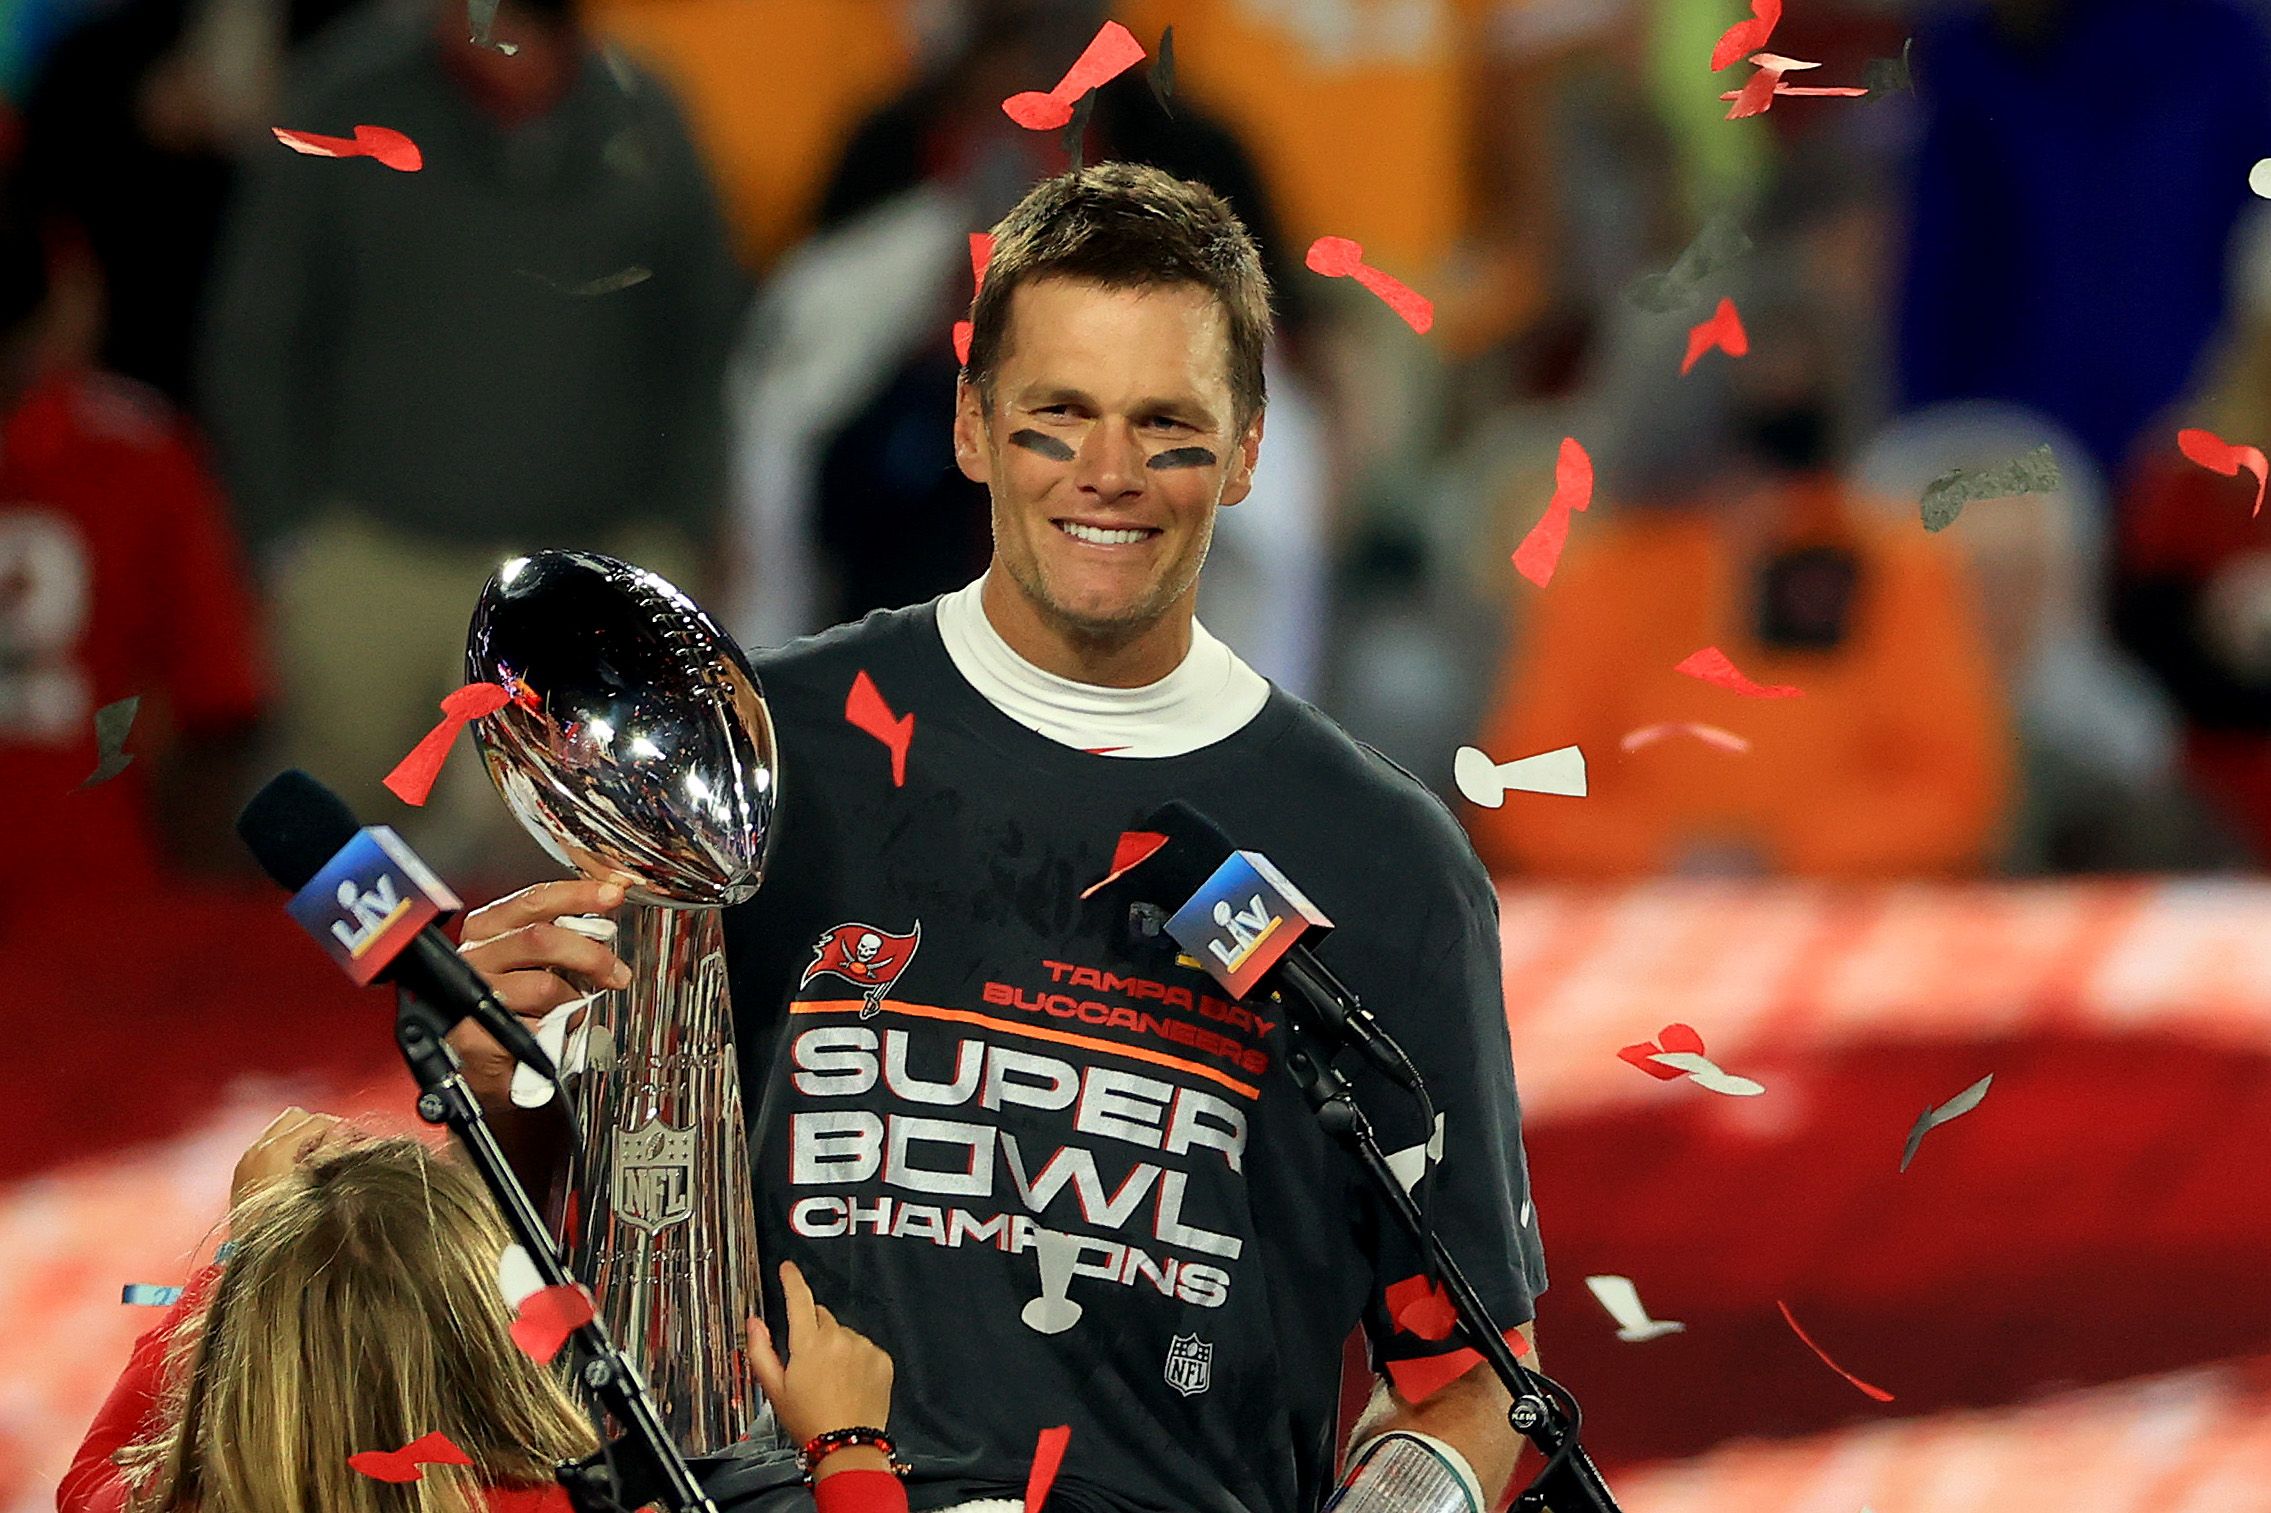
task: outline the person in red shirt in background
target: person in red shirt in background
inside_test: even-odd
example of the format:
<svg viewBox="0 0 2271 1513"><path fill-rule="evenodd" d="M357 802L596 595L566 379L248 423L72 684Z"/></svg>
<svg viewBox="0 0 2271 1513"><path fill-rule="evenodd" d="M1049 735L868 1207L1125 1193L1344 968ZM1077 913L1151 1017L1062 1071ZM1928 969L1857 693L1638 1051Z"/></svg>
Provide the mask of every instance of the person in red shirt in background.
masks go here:
<svg viewBox="0 0 2271 1513"><path fill-rule="evenodd" d="M0 749L0 808L19 886L147 886L179 862L206 865L238 854L227 840L234 772L268 702L268 678L256 608L220 497L187 427L153 391L57 356L48 259L38 227L0 196ZM139 758L122 773L82 790L99 761L94 712L132 695L141 698L126 747Z"/></svg>
<svg viewBox="0 0 2271 1513"><path fill-rule="evenodd" d="M564 1383L565 1361L547 1370L519 1351L498 1276L510 1234L472 1171L412 1139L366 1139L333 1117L292 1108L281 1113L243 1154L232 1177L231 1259L199 1271L164 1320L142 1338L57 1491L58 1513L381 1513L570 1513L553 1467L596 1449L596 1437ZM759 1378L785 1432L800 1445L834 1429L887 1426L893 1371L889 1355L816 1304L792 1265L782 1268L788 1305L786 1365L759 1324L750 1327ZM820 1513L906 1513L906 1494L882 1448L855 1444L816 1454L810 1469ZM420 1482L390 1487L350 1467L351 1455L397 1449L433 1432L446 1435L472 1465L425 1464Z"/></svg>

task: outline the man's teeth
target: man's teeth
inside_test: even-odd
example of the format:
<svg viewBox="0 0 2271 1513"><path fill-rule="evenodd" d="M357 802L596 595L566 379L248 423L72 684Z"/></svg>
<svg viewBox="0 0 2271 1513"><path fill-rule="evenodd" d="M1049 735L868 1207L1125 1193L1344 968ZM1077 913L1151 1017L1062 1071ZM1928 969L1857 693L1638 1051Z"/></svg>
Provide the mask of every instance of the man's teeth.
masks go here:
<svg viewBox="0 0 2271 1513"><path fill-rule="evenodd" d="M1104 529L1068 521L1059 521L1059 526L1066 533L1083 542L1102 545L1131 544L1142 541L1151 533L1143 529Z"/></svg>

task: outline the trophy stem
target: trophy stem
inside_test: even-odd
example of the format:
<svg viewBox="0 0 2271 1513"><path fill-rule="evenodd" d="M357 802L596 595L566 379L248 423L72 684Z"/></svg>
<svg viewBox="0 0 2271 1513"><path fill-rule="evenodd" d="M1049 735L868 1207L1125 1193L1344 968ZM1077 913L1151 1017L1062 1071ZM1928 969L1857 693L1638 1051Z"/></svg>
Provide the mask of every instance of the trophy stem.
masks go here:
<svg viewBox="0 0 2271 1513"><path fill-rule="evenodd" d="M761 1298L747 1139L727 991L720 910L627 905L620 913L618 952L633 973L630 987L596 995L586 1016L584 1070L571 1086L588 1143L573 1156L563 1236L575 1274L591 1288L608 1329L643 1375L664 1426L687 1454L712 1454L752 1434L766 1408L749 1366L744 1328Z"/></svg>

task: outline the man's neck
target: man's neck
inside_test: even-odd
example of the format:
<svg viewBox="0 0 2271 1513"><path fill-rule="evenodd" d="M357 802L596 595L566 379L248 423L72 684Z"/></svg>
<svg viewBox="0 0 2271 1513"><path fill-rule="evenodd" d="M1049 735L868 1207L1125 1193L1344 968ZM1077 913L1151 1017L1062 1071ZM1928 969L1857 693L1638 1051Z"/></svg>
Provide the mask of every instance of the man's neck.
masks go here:
<svg viewBox="0 0 2271 1513"><path fill-rule="evenodd" d="M1188 593L1160 619L1123 640L1082 636L1054 622L996 565L988 569L980 600L989 623L1013 651L1040 670L1074 681L1102 687L1131 688L1148 686L1176 671L1190 651L1196 597Z"/></svg>

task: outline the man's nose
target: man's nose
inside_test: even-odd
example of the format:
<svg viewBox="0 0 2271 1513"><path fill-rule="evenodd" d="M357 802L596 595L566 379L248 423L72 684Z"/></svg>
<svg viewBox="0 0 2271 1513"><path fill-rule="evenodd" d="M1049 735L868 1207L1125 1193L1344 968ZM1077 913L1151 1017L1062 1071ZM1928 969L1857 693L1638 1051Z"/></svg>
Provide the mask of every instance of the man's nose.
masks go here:
<svg viewBox="0 0 2271 1513"><path fill-rule="evenodd" d="M1107 503L1142 491L1145 457L1130 427L1107 421L1091 426L1076 459L1075 483L1084 491Z"/></svg>

